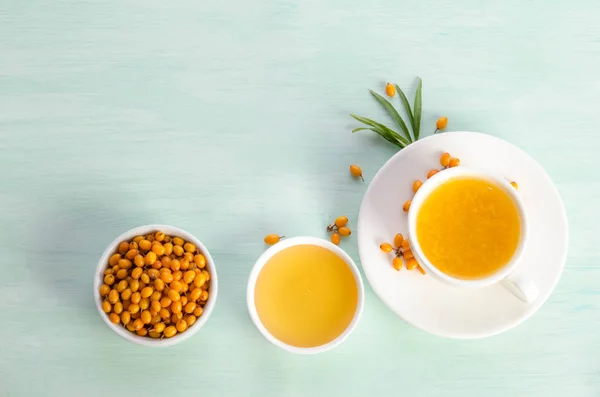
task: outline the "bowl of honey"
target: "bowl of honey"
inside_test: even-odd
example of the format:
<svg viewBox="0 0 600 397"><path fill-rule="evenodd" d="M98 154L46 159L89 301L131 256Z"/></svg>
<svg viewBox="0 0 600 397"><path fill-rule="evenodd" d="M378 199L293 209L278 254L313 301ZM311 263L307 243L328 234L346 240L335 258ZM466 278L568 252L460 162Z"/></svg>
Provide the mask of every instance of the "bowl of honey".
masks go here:
<svg viewBox="0 0 600 397"><path fill-rule="evenodd" d="M342 343L352 332L360 318L364 304L364 287L358 268L350 256L337 246L328 241L313 237L296 237L281 241L270 248L260 256L250 273L247 290L247 301L250 317L263 336L273 344L287 351L302 354L310 354L324 352Z"/></svg>

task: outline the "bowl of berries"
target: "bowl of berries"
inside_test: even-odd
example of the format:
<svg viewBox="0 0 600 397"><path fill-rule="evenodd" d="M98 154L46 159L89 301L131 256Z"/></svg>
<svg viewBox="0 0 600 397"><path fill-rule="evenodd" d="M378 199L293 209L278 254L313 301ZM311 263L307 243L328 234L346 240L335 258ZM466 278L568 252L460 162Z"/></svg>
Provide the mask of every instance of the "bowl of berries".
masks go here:
<svg viewBox="0 0 600 397"><path fill-rule="evenodd" d="M106 249L98 262L94 279L94 301L103 321L118 335L132 342L145 346L164 347L180 343L195 334L207 321L214 308L218 291L217 275L213 259L204 245L190 233L176 227L164 225L147 225L134 228L118 236Z"/></svg>

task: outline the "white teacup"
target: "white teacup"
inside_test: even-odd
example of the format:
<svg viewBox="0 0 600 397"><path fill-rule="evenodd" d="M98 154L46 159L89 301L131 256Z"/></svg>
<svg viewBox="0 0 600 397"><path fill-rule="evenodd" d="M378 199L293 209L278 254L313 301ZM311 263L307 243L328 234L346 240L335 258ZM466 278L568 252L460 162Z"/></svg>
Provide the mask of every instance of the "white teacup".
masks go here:
<svg viewBox="0 0 600 397"><path fill-rule="evenodd" d="M412 252L418 263L427 270L429 274L445 282L459 287L476 288L486 287L499 282L516 297L527 303L532 302L537 298L539 291L536 285L530 280L523 277L518 271L519 262L528 237L527 219L523 204L517 191L504 178L485 172L462 166L458 167L451 168L438 173L426 181L417 192L412 201L408 216L409 240ZM491 275L480 279L462 279L450 276L441 271L426 258L416 237L417 216L424 201L435 189L448 180L456 177L472 177L487 180L501 187L508 196L512 199L518 210L521 226L519 243L510 260L501 268Z"/></svg>

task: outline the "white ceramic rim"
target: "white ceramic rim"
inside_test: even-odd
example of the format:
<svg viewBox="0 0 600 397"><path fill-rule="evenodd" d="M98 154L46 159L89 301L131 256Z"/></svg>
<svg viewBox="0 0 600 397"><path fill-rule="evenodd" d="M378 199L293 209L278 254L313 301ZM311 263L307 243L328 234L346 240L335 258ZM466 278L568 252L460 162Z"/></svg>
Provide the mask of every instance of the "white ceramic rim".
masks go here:
<svg viewBox="0 0 600 397"><path fill-rule="evenodd" d="M526 244L528 230L526 213L522 201L517 192L506 179L495 174L463 166L459 166L439 172L426 181L417 192L412 200L408 216L409 239L412 252L419 263L425 267L430 273L439 279L455 286L467 288L479 288L489 286L502 280L515 270L518 265ZM450 276L442 272L430 262L424 254L416 237L416 222L418 213L426 198L441 185L452 178L470 177L489 181L499 186L511 199L517 208L520 220L520 239L516 249L511 258L503 267L488 277L477 279L462 279Z"/></svg>
<svg viewBox="0 0 600 397"><path fill-rule="evenodd" d="M356 326L361 316L364 305L364 288L363 281L357 266L349 255L339 247L328 241L319 238L306 236L285 239L266 250L257 260L250 273L247 289L247 303L250 316L254 324L265 338L273 344L289 352L300 354L313 354L327 351L341 344L352 332ZM254 295L256 282L259 274L267 261L277 253L285 249L297 245L314 245L329 249L343 259L352 272L358 289L358 298L357 307L353 319L343 333L333 340L323 345L307 348L293 346L285 343L274 337L265 327L262 323L258 315L255 304Z"/></svg>
<svg viewBox="0 0 600 397"><path fill-rule="evenodd" d="M172 346L186 340L194 335L208 320L215 307L218 291L218 283L217 274L214 262L209 252L203 244L195 237L190 233L184 230L173 226L165 225L144 225L128 230L119 236L109 244L99 260L97 266L94 276L93 291L94 300L100 316L108 327L121 337L129 341L140 345L154 347L163 347ZM121 325L114 324L110 321L108 316L102 309L101 304L102 300L99 293L99 289L103 282L103 274L107 266L110 255L116 252L119 243L123 241L132 239L136 236L143 235L156 231L161 231L168 235L180 237L195 244L206 258L206 266L211 276L211 282L209 299L204 307L204 312L196 322L184 332L176 334L173 338L154 339L133 334Z"/></svg>

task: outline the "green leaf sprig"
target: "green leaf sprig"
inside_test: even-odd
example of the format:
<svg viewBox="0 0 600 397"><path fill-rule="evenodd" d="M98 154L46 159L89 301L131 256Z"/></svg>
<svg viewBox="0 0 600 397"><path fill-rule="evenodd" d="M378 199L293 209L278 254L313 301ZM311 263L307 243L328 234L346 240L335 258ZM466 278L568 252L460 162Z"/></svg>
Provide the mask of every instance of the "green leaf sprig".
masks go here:
<svg viewBox="0 0 600 397"><path fill-rule="evenodd" d="M355 114L350 114L353 118L367 126L353 129L353 133L364 130L370 130L375 132L388 141L402 148L419 139L422 108L422 80L418 77L418 84L412 109L406 96L399 86L395 85L397 93L402 103L412 129L412 133L399 113L389 101L372 90L370 90L371 95L379 102L392 118L398 126L401 132L398 132L382 124L368 118L359 116Z"/></svg>

